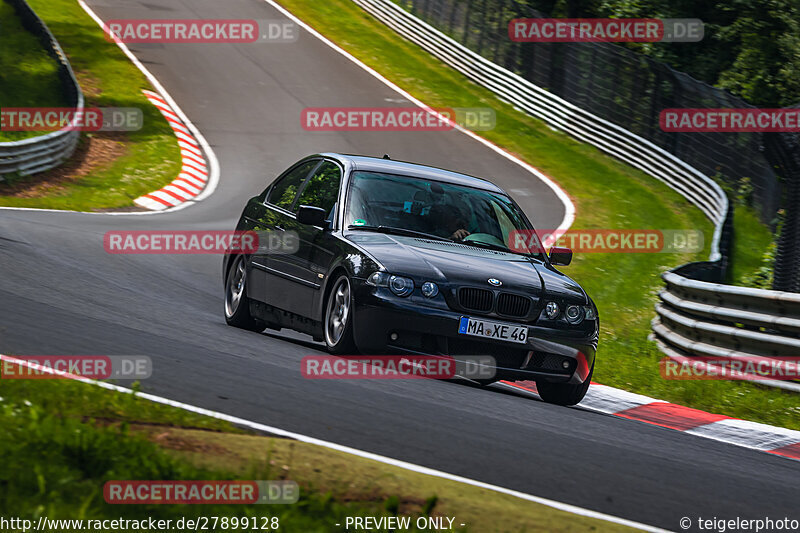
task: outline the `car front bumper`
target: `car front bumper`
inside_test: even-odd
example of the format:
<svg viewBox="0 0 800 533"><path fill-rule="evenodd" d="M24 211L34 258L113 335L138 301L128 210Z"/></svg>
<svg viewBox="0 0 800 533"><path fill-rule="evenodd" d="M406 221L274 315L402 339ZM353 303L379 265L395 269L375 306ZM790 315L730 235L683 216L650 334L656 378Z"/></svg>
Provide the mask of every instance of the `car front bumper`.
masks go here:
<svg viewBox="0 0 800 533"><path fill-rule="evenodd" d="M496 379L513 380L531 380L542 379L553 382L584 383L595 360L598 336L596 331L588 337L580 333L529 324L526 344L484 339L458 333L461 316L467 316L497 322L514 323L513 320L464 313L447 308L424 305L419 298L394 296L386 289L378 289L367 285L361 280L354 280L354 312L353 322L355 343L363 354L398 353L433 355L450 355L457 359L461 356L492 356L495 362L492 372Z"/></svg>

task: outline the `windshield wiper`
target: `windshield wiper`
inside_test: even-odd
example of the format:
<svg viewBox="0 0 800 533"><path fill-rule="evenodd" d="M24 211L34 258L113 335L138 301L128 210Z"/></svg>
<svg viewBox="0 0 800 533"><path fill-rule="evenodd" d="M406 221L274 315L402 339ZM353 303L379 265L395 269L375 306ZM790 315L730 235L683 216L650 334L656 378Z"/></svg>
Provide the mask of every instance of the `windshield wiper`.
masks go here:
<svg viewBox="0 0 800 533"><path fill-rule="evenodd" d="M396 227L383 225L349 225L348 230L361 230L378 232L404 236L418 237L442 241L452 242L452 240L447 238L423 232Z"/></svg>
<svg viewBox="0 0 800 533"><path fill-rule="evenodd" d="M531 254L523 252L516 251L504 246L496 244L478 240L463 240L461 241L456 241L461 244L472 245L476 247L494 250L519 255L527 256L531 256Z"/></svg>

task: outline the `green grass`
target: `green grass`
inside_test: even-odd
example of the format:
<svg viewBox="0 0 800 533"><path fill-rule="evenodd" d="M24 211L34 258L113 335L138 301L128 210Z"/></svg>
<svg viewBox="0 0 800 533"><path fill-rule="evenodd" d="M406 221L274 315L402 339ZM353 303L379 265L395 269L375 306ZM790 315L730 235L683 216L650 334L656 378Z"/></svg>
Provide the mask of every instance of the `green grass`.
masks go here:
<svg viewBox="0 0 800 533"><path fill-rule="evenodd" d="M0 436L4 466L0 474L0 515L7 517L22 517L35 520L41 515L51 519L114 519L119 518L139 520L151 517L156 520L221 516L230 517L278 516L283 529L291 531L335 531L333 524L340 522L348 515L364 515L375 510L363 502L338 503L323 493L303 491L299 502L292 505L110 505L103 500L103 484L110 480L186 480L279 479L277 472L270 472L263 468L251 468L237 475L229 470L215 466L201 468L182 458L168 453L142 434L132 431L126 424L102 426L66 416L55 406L46 409L37 403L21 401L14 396L6 397L0 405L0 423L4 429Z"/></svg>
<svg viewBox="0 0 800 533"><path fill-rule="evenodd" d="M769 255L774 238L768 227L761 223L755 210L743 205L736 205L734 211L734 220L735 232L729 277L731 282L736 285L755 286L762 288L771 288L771 277L768 273L772 264L771 260L764 266L765 254ZM768 267L762 274L762 266Z"/></svg>
<svg viewBox="0 0 800 533"><path fill-rule="evenodd" d="M141 91L152 86L115 44L106 40L103 31L80 7L75 0L30 0L29 3L52 31L69 58L86 96L87 106L102 107L139 107L144 113L144 126L141 130L122 134L85 133L82 142L86 143L88 137L93 136L115 145L121 156L98 165L81 178L46 185L32 197L11 196L8 190L0 189L0 205L7 206L81 210L107 209L132 206L132 199L160 188L175 178L180 170L180 154L176 140L168 124L155 107L150 104ZM43 82L41 90L32 90L23 102L29 106L42 106L53 105ZM0 98L20 98L26 91L25 86L9 86L2 82L0 86ZM19 46L29 51L20 53L31 54L42 47L37 41L29 42L22 37L17 37ZM3 46L0 50L0 58L9 57L10 52ZM14 180L36 180L35 175ZM9 9L5 3L0 2L0 9ZM6 17L2 17L4 32L6 27Z"/></svg>
<svg viewBox="0 0 800 533"><path fill-rule="evenodd" d="M82 383L68 380L44 380L0 379L0 395L13 403L23 403L27 400L36 404L37 408L60 417L95 419L102 420L126 420L133 423L175 426L217 431L238 432L234 426L226 422L143 400L131 394L120 394Z"/></svg>
<svg viewBox="0 0 800 533"><path fill-rule="evenodd" d="M0 109L7 107L60 107L70 105L65 99L58 76L57 64L53 58L49 56L37 38L25 29L12 6L0 0L0 19L2 26L0 33ZM22 132L0 131L0 143L39 135L35 132Z"/></svg>
<svg viewBox="0 0 800 533"><path fill-rule="evenodd" d="M663 356L647 338L661 281L659 276L662 272L686 262L707 259L714 228L700 211L662 183L561 133L501 102L489 91L474 84L415 45L406 41L348 0L333 0L311 3L304 0L280 0L285 7L368 65L428 105L439 107L491 107L496 111L497 127L481 135L535 166L557 181L570 195L577 209L576 229L598 228L661 229L698 229L704 232L706 249L696 254L579 254L572 265L562 269L582 284L598 305L601 318L601 339L594 379L601 383L718 413L800 429L796 395L747 383L698 381L668 381L661 378L657 363ZM745 236L739 242L744 247L753 234L745 227Z"/></svg>
<svg viewBox="0 0 800 533"><path fill-rule="evenodd" d="M530 530L572 533L587 531L627 531L621 526L571 514L495 492L405 470L333 450L287 439L257 436L220 421L86 384L63 380L0 380L0 455L4 458L0 476L0 516L38 520L40 515L52 519L173 519L206 516L279 516L282 531L339 532L345 516L449 516L458 518L456 531L499 531L516 532ZM299 503L290 505L111 505L104 503L102 489L106 480L263 480L286 479L296 481L302 490Z"/></svg>

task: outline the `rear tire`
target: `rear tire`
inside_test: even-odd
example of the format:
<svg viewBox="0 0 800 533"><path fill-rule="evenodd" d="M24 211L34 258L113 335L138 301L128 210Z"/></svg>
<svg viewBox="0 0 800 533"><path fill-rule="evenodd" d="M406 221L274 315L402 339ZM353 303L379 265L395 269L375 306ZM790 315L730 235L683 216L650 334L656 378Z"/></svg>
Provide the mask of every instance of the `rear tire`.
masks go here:
<svg viewBox="0 0 800 533"><path fill-rule="evenodd" d="M262 321L251 316L250 312L249 299L246 292L247 270L244 256L238 255L232 262L226 275L225 286L225 301L224 310L226 323L232 326L260 333L266 328L266 324Z"/></svg>
<svg viewBox="0 0 800 533"><path fill-rule="evenodd" d="M558 383L552 383L542 380L536 380L538 394L545 402L557 405L568 406L572 406L578 404L584 397L590 385L594 367L594 362L585 381L580 384Z"/></svg>
<svg viewBox="0 0 800 533"><path fill-rule="evenodd" d="M343 274L336 279L326 301L324 323L324 338L329 352L333 354L356 354L356 346L353 333L353 320L354 310L352 292L352 286L348 277Z"/></svg>

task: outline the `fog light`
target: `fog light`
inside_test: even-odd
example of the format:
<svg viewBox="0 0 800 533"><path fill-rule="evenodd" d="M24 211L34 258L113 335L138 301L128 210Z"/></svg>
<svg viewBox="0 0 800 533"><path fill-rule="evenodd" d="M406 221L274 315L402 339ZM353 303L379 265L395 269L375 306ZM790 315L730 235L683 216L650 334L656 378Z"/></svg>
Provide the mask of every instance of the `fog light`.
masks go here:
<svg viewBox="0 0 800 533"><path fill-rule="evenodd" d="M568 369L570 365L570 362L568 360L564 360L562 363L562 367L565 369Z"/></svg>
<svg viewBox="0 0 800 533"><path fill-rule="evenodd" d="M559 307L556 303L551 301L547 303L545 307L545 311L547 318L553 320L557 318L560 312Z"/></svg>
<svg viewBox="0 0 800 533"><path fill-rule="evenodd" d="M431 282L426 282L422 284L421 290L422 294L426 297L431 298L435 297L439 291L438 287L435 283Z"/></svg>
<svg viewBox="0 0 800 533"><path fill-rule="evenodd" d="M393 341L396 341L399 337L399 336L396 332L392 332L390 335L390 339Z"/></svg>

